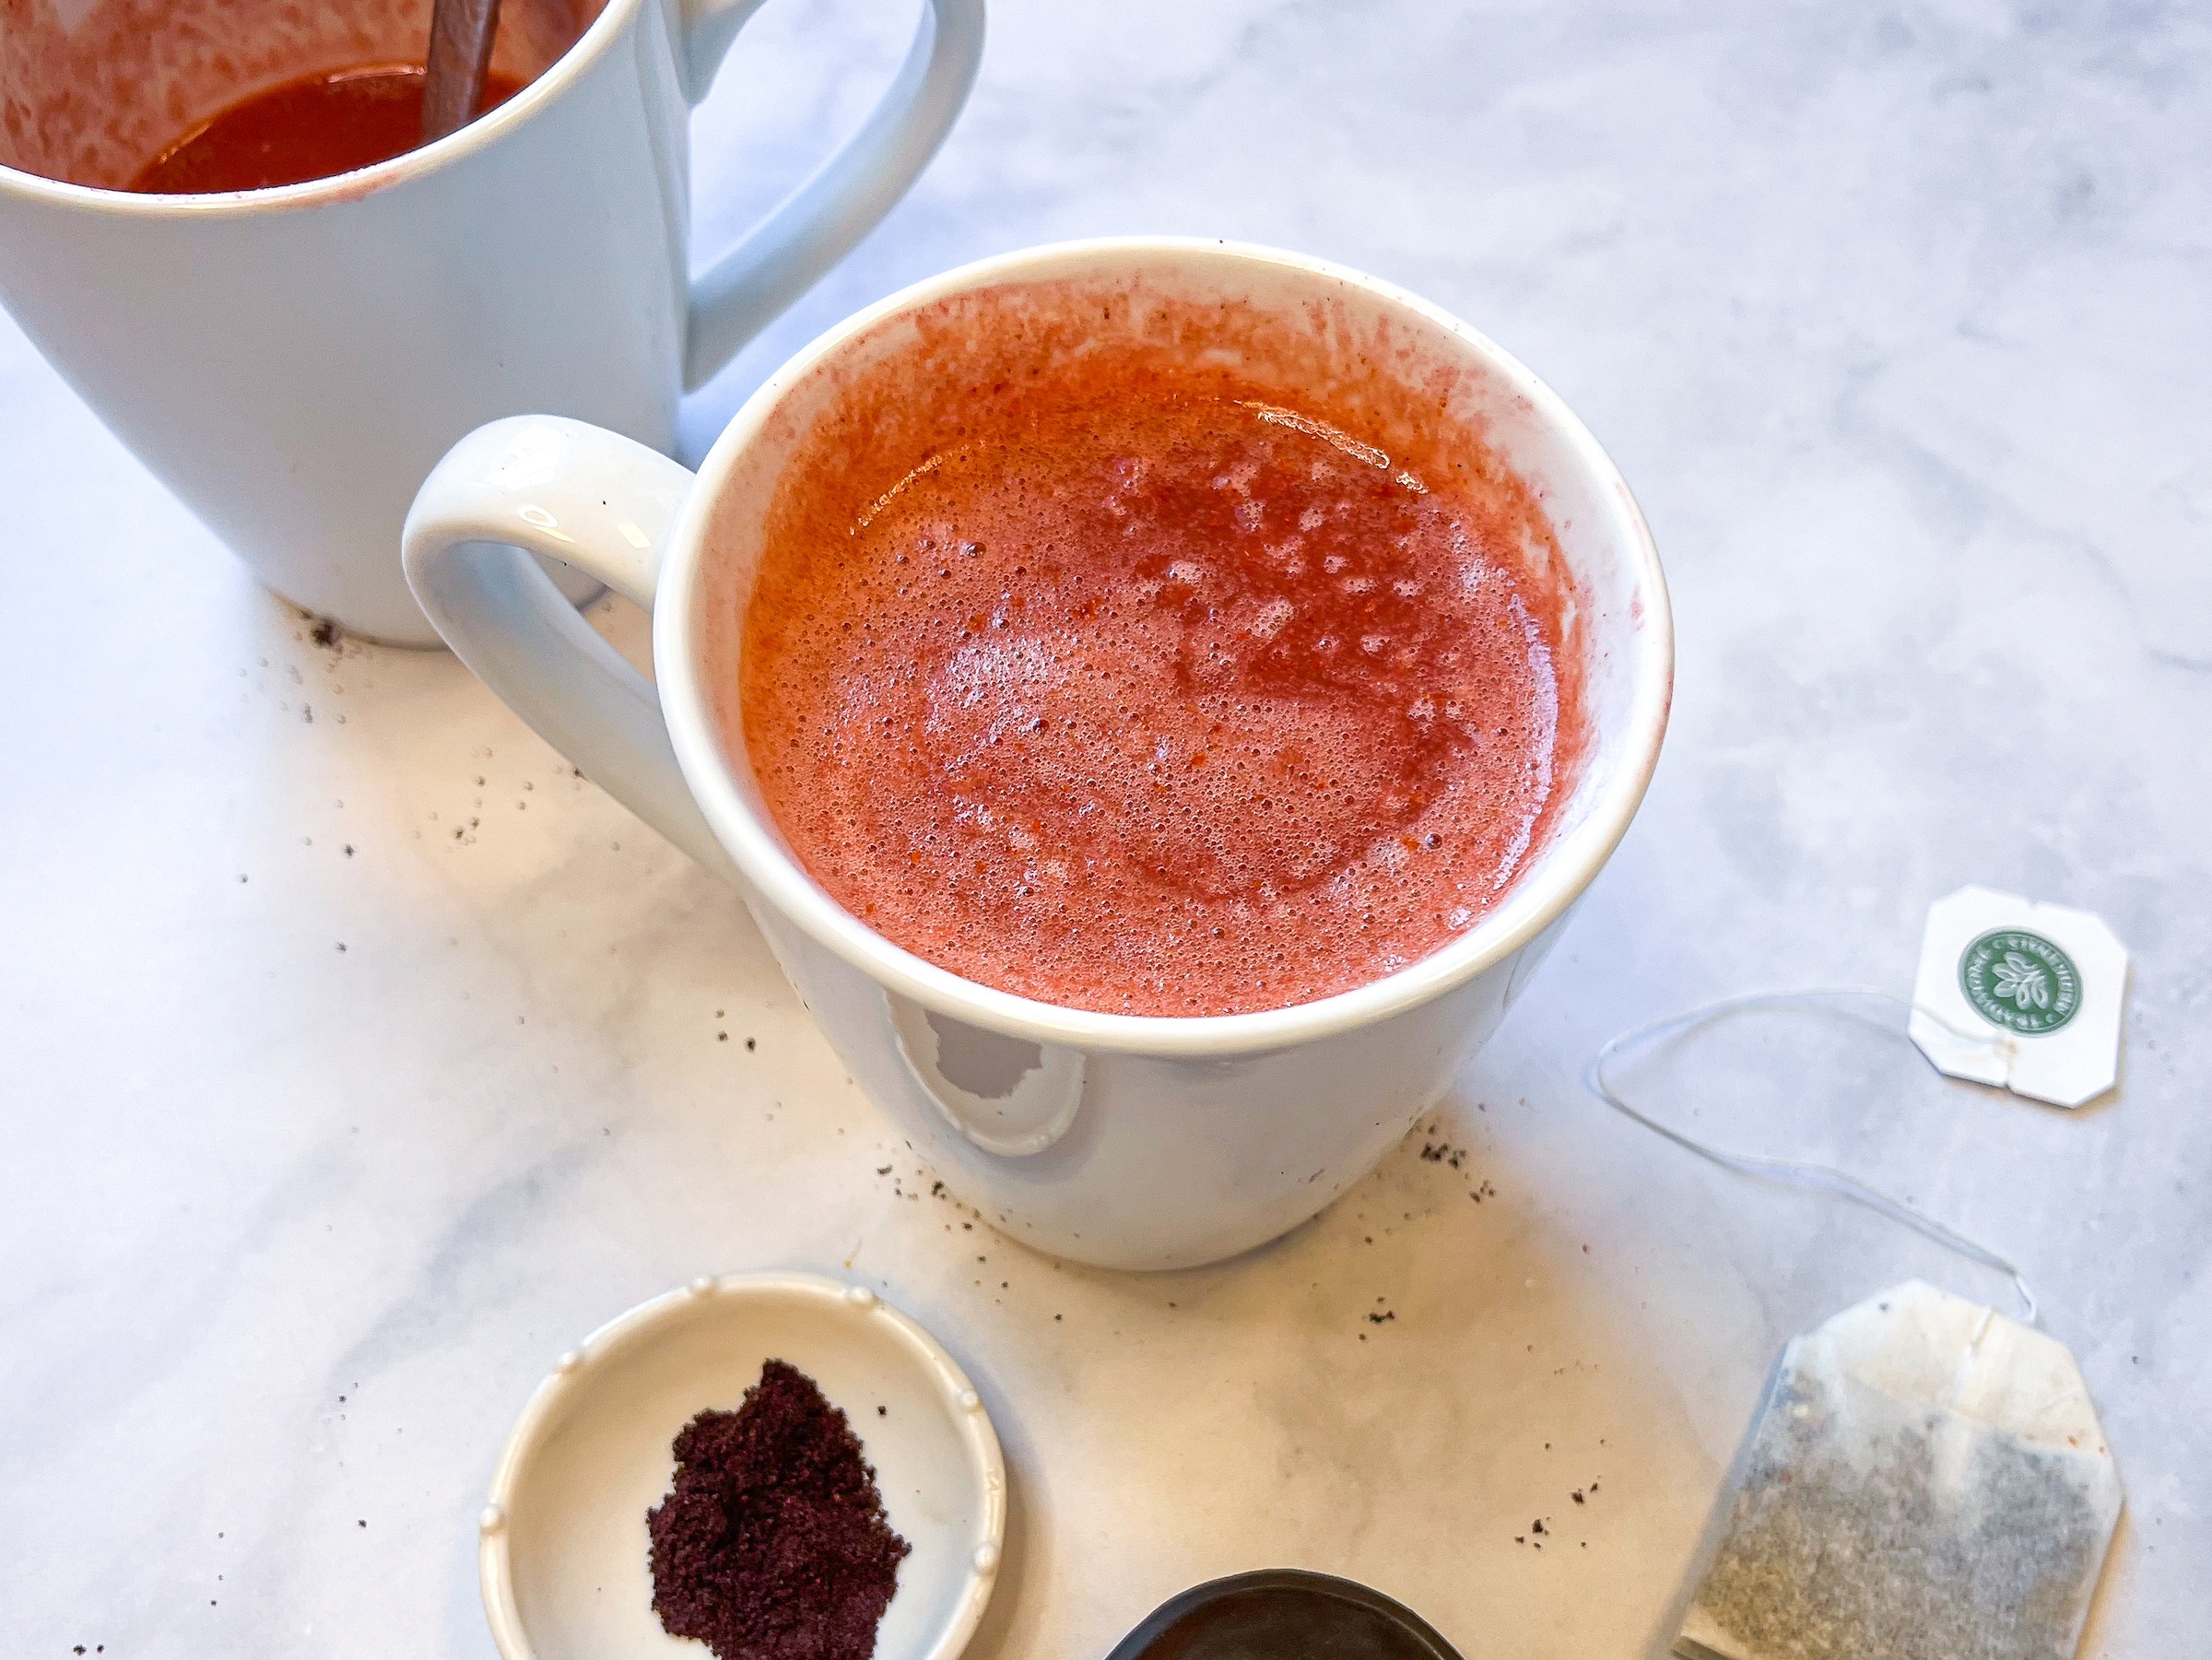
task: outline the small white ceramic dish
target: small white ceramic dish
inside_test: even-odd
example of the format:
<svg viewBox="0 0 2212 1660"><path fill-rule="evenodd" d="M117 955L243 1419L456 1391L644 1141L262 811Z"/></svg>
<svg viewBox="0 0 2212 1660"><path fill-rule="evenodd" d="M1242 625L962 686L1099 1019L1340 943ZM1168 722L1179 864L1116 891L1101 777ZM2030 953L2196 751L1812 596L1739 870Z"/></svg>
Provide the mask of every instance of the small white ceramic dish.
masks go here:
<svg viewBox="0 0 2212 1660"><path fill-rule="evenodd" d="M1003 1543L1006 1489L999 1443L978 1395L959 1365L924 1329L866 1288L801 1273L757 1273L700 1279L621 1314L562 1357L531 1398L502 1452L480 1522L480 1583L491 1631L503 1660L621 1660L663 1655L711 1660L700 1644L667 1636L653 1608L646 1513L670 1490L674 1435L702 1408L735 1409L768 1358L783 1359L808 1374L848 1416L877 1474L891 1525L912 1545L878 1631L877 1653L887 1660L953 1660L965 1647L991 1596Z"/></svg>

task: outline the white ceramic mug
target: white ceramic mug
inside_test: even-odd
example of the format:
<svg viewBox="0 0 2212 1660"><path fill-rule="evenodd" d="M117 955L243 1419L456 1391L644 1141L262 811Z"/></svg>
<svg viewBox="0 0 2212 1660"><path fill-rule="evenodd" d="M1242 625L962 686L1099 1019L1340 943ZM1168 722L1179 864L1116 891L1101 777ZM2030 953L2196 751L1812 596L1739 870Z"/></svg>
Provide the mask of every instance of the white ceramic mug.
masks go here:
<svg viewBox="0 0 2212 1660"><path fill-rule="evenodd" d="M138 195L121 188L166 143L238 98L303 74L359 63L422 61L431 0L172 0L152 30L130 0L21 0L0 25L0 301L112 430L273 589L355 633L393 643L436 645L391 555L408 502L425 473L457 438L494 417L544 409L585 418L656 449L673 448L677 402L853 245L912 184L959 113L981 59L983 0L930 0L905 65L862 131L695 286L688 279L688 112L759 0L506 0L493 68L533 80L520 94L454 135L362 171L283 188L200 196Z"/></svg>
<svg viewBox="0 0 2212 1660"><path fill-rule="evenodd" d="M830 331L762 386L720 439L697 476L635 443L571 420L516 417L465 438L427 480L407 523L404 558L419 600L455 652L557 748L701 863L734 877L787 974L856 1080L954 1188L1017 1239L1104 1266L1166 1267L1214 1261L1266 1241L1319 1211L1407 1131L1497 1024L1630 821L1656 760L1671 697L1672 627L1657 555L1628 489L1591 436L1552 393L1496 346L1442 312L1371 278L1293 254L1171 238L1082 242L992 259L912 288ZM962 349L941 307L976 304L1016 321L1030 299L1088 284L1201 307L1228 304L1325 332L1355 373L1373 373L1358 354L1386 336L1422 359L1411 370L1440 387L1441 418L1472 431L1537 494L1572 581L1586 736L1548 840L1500 902L1444 949L1383 979L1302 1007L1211 1018L1144 1018L1058 1007L973 983L898 948L839 906L794 858L768 816L735 723L719 714L771 501L795 451L867 372L921 352ZM653 610L656 694L559 598L529 554L566 560ZM1108 327L1143 328L1147 307L1132 302Z"/></svg>

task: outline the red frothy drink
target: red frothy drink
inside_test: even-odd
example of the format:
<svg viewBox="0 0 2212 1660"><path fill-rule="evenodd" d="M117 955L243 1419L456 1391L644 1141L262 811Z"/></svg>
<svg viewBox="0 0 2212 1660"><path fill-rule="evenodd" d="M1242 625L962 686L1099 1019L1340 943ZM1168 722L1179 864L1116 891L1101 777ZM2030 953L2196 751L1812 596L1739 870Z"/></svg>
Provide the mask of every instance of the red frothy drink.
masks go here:
<svg viewBox="0 0 2212 1660"><path fill-rule="evenodd" d="M1397 456L1272 389L1219 374L1183 377L1107 359L1064 382L953 405L939 443L883 477L841 527L795 512L772 528L743 623L740 700L746 745L773 818L794 853L837 901L893 942L978 983L1065 1006L1135 1015L1218 1015L1305 1003L1383 976L1444 946L1499 901L1541 842L1561 742L1562 595L1530 572L1530 500L1516 480L1478 477L1440 453Z"/></svg>

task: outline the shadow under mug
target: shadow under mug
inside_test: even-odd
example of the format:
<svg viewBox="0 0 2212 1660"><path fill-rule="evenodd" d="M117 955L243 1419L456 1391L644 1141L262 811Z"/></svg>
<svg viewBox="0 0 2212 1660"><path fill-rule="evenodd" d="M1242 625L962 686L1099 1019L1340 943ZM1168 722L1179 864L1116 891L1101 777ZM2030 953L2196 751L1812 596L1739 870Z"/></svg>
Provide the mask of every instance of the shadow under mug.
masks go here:
<svg viewBox="0 0 2212 1660"><path fill-rule="evenodd" d="M1321 1210L1411 1127L1502 1018L1632 818L1656 761L1671 698L1672 625L1656 551L1627 487L1588 432L1550 391L1493 344L1442 312L1371 277L1293 254L1206 241L1131 238L1065 244L992 259L917 285L834 328L785 366L738 413L697 475L620 437L568 419L516 417L464 439L422 486L405 532L405 566L424 609L464 661L562 753L697 860L735 881L786 973L854 1078L956 1192L1013 1237L1056 1254L1109 1267L1159 1268L1214 1262L1269 1240ZM1135 1017L1059 1007L971 983L900 948L838 905L794 857L769 818L730 709L740 619L776 494L806 439L885 368L1027 350L1026 307L1067 306L1073 294L1093 336L1155 327L1165 308L1225 308L1280 324L1340 391L1359 376L1416 374L1439 418L1468 432L1532 489L1549 523L1574 595L1585 736L1547 838L1498 903L1443 949L1382 979L1304 1006L1213 1018ZM653 610L655 691L562 601L531 556L564 560ZM846 453L857 477L871 474L865 453ZM1306 383L1322 409L1335 411L1326 387Z"/></svg>
<svg viewBox="0 0 2212 1660"><path fill-rule="evenodd" d="M506 0L493 65L531 84L460 132L366 170L286 187L208 195L140 195L124 189L136 168L182 131L243 96L302 75L358 63L421 61L432 0L165 0L152 24L138 0L24 0L0 34L0 302L110 429L272 589L359 636L408 646L437 645L391 554L408 503L424 475L455 440L488 419L531 410L580 416L660 451L674 448L677 403L856 243L912 185L959 114L981 61L984 0L930 0L903 66L860 133L694 285L688 278L688 112L760 0ZM597 592L582 574L567 574L572 598Z"/></svg>

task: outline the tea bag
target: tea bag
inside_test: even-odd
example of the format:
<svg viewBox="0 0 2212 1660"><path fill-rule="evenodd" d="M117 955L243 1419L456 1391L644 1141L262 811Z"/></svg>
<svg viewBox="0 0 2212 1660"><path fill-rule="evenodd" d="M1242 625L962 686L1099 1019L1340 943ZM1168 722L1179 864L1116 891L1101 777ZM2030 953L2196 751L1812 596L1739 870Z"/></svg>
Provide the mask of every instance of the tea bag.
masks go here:
<svg viewBox="0 0 2212 1660"><path fill-rule="evenodd" d="M1916 1280L1852 1308L1788 1343L1746 1446L1721 1540L1672 1650L1682 1660L2065 1660L2073 1654L2123 1501L2120 1479L2075 1359L2062 1343L2024 1324Z"/></svg>

